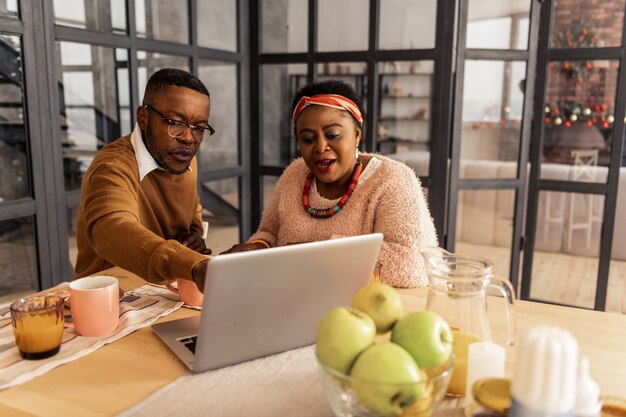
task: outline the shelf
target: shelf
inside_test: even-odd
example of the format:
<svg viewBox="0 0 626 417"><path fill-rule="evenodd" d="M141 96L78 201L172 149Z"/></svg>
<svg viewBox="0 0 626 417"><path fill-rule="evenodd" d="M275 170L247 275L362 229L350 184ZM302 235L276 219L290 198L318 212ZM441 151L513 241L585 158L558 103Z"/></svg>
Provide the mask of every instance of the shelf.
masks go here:
<svg viewBox="0 0 626 417"><path fill-rule="evenodd" d="M430 77L434 74L430 73L381 73L378 75L383 76L426 76Z"/></svg>
<svg viewBox="0 0 626 417"><path fill-rule="evenodd" d="M412 96L414 95L397 95L399 96L393 95L383 95L382 98L385 99L430 99L430 96L428 95Z"/></svg>
<svg viewBox="0 0 626 417"><path fill-rule="evenodd" d="M413 139L406 138L390 137L378 137L376 141L380 144L387 143L410 144L420 144L429 143L428 139L417 138Z"/></svg>
<svg viewBox="0 0 626 417"><path fill-rule="evenodd" d="M386 117L382 118L378 118L379 122L392 121L415 121L428 122L429 120L430 119L422 118L409 117L403 118L399 118Z"/></svg>

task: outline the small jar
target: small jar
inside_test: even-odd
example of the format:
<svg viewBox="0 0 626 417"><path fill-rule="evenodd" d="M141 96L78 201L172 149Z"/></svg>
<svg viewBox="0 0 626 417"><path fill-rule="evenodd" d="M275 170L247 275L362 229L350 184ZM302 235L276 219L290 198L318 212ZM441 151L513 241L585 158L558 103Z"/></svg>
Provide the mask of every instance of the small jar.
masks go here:
<svg viewBox="0 0 626 417"><path fill-rule="evenodd" d="M510 386L512 382L507 378L488 378L477 380L473 385L470 399L465 408L465 417L503 417L508 416L508 412L511 406Z"/></svg>

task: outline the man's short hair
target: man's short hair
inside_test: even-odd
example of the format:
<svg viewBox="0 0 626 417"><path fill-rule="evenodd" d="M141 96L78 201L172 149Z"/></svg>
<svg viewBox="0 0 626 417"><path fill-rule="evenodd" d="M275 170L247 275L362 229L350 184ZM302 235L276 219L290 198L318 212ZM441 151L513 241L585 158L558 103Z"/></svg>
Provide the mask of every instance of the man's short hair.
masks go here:
<svg viewBox="0 0 626 417"><path fill-rule="evenodd" d="M201 80L189 72L173 68L164 68L154 73L149 79L144 93L143 104L147 104L153 101L157 95L163 92L164 89L170 86L175 86L188 88L210 97L209 91Z"/></svg>

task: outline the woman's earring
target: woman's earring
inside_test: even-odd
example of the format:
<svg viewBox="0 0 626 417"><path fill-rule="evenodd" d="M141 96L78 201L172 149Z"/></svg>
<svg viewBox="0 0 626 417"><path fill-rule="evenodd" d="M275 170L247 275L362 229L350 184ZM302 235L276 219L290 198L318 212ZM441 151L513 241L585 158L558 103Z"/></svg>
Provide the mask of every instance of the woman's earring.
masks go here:
<svg viewBox="0 0 626 417"><path fill-rule="evenodd" d="M355 151L355 157L357 160L358 162L359 158L359 151L358 144Z"/></svg>

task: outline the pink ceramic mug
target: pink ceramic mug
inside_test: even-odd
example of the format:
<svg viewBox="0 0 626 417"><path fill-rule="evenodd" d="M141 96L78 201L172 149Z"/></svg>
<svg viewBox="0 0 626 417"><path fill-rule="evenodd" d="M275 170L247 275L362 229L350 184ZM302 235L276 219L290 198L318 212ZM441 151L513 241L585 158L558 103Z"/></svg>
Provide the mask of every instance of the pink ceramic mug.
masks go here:
<svg viewBox="0 0 626 417"><path fill-rule="evenodd" d="M70 283L70 302L73 325L77 334L88 337L97 336L103 336L112 333L117 327L119 319L119 284L116 278L108 276L92 276L75 280Z"/></svg>
<svg viewBox="0 0 626 417"><path fill-rule="evenodd" d="M204 296L199 290L194 282L189 280L181 279L178 279L177 282L178 289L169 284L166 284L167 288L179 295L180 298L183 303L189 306L197 307L202 305Z"/></svg>

